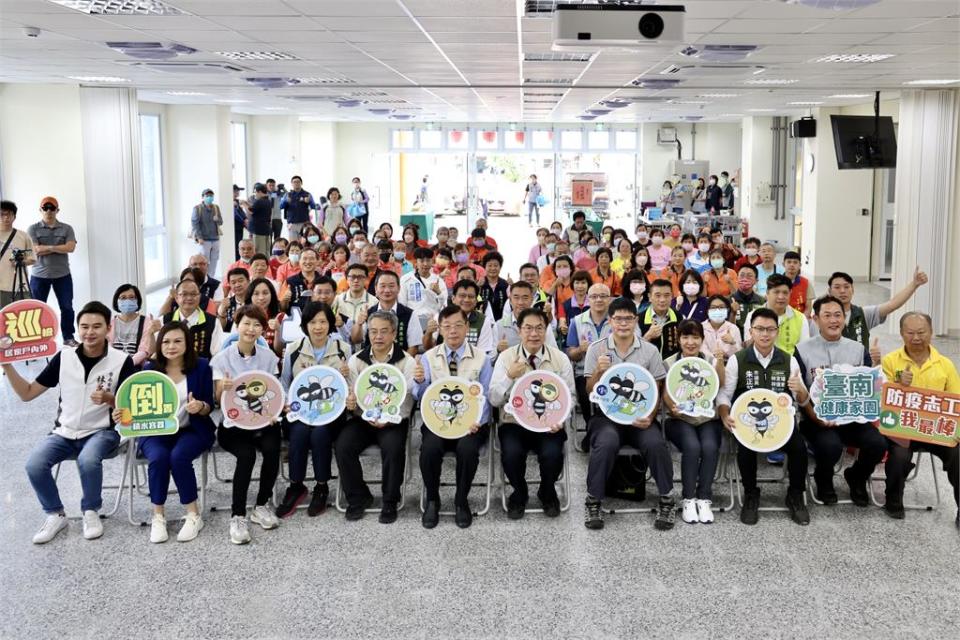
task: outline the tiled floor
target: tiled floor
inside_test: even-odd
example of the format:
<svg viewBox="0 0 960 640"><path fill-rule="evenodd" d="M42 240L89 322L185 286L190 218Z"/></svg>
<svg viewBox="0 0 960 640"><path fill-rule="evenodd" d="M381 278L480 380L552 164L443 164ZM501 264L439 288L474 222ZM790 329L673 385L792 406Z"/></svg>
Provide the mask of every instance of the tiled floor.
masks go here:
<svg viewBox="0 0 960 640"><path fill-rule="evenodd" d="M4 465L0 467L0 638L214 637L407 638L501 637L953 638L960 622L955 593L960 582L960 537L953 524L955 512L944 474L937 464L943 507L936 512L908 512L905 522L891 521L878 508L812 507L810 527L794 526L783 513L763 513L756 528L739 524L736 512L720 514L713 526L679 524L669 533L654 531L651 515L612 515L601 533L586 530L582 523L586 455L572 453L573 508L554 521L532 514L519 522L508 521L497 505L468 530L458 530L448 518L432 531L421 529L417 508L411 504L393 526L379 525L374 516L352 524L333 511L311 520L302 511L271 533L252 527L253 543L241 548L228 543L228 513L208 514L202 535L193 543L150 545L147 529L131 527L121 515L107 520L103 539L85 542L75 521L68 532L44 547L29 542L42 517L22 467L28 451L49 428L55 404L53 391L28 406L19 402L4 384L1 394ZM75 467L68 463L60 483L69 509L79 508ZM928 464L908 490L908 497L930 500L933 486ZM229 486L214 483L209 499L224 506L229 502ZM865 302L883 297L881 288L862 284L857 298ZM147 517L148 501L139 497L134 506L139 518ZM957 360L958 341L937 341ZM783 488L771 487L763 495L779 502ZM119 470L116 460L107 463L107 480ZM180 508L170 503L171 531ZM891 335L882 339L885 350L897 344ZM421 486L414 469L413 494Z"/></svg>

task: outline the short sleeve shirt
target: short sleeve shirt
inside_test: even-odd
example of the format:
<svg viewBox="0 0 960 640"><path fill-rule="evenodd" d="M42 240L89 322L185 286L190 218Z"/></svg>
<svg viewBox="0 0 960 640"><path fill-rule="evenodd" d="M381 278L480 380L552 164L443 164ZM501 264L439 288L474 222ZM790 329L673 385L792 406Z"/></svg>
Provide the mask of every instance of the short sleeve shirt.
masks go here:
<svg viewBox="0 0 960 640"><path fill-rule="evenodd" d="M35 246L43 245L50 246L61 245L71 241L77 241L72 226L58 221L52 226L48 226L41 221L29 226L28 233ZM32 275L37 277L50 279L63 277L70 274L68 254L51 253L36 257L36 262L32 269Z"/></svg>
<svg viewBox="0 0 960 640"><path fill-rule="evenodd" d="M0 291L13 291L15 273L14 250L22 250L33 251L33 243L30 238L24 231L14 229L12 232L14 235L6 251L0 259ZM10 233L0 236L0 248L2 248L10 236ZM29 253L25 257L32 257Z"/></svg>
<svg viewBox="0 0 960 640"><path fill-rule="evenodd" d="M584 374L587 378L592 375L596 369L597 361L605 351L610 357L613 365L627 362L641 366L647 370L657 381L666 378L666 371L663 360L657 347L645 340L636 337L633 344L624 358L616 350L613 340L613 335L605 339L592 343L588 349L584 359Z"/></svg>

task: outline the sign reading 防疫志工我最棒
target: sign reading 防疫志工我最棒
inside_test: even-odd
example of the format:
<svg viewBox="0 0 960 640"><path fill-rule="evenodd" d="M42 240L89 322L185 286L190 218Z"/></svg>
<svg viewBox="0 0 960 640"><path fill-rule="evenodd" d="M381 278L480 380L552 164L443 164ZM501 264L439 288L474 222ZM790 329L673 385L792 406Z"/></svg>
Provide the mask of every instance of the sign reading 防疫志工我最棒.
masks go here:
<svg viewBox="0 0 960 640"><path fill-rule="evenodd" d="M893 439L915 440L950 447L957 446L960 435L958 428L960 421L960 394L956 394L889 383L884 383L882 390L882 404L878 427L882 434Z"/></svg>

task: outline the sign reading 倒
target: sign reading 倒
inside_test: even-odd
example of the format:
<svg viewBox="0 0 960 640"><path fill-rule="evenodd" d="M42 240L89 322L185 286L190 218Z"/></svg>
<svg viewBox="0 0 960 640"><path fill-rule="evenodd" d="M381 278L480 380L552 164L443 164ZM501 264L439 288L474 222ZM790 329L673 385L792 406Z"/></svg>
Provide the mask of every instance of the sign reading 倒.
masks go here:
<svg viewBox="0 0 960 640"><path fill-rule="evenodd" d="M883 377L880 367L837 365L831 368L818 370L810 389L810 394L817 416L822 420L840 425L858 422L871 422L879 420Z"/></svg>
<svg viewBox="0 0 960 640"><path fill-rule="evenodd" d="M180 403L175 383L167 376L161 372L147 370L135 373L127 378L120 386L116 395L116 407L121 411L121 419L116 428L121 436L130 437L169 435L176 433L180 427L177 418Z"/></svg>
<svg viewBox="0 0 960 640"><path fill-rule="evenodd" d="M592 180L571 180L571 205L577 207L582 206L589 207L593 207L593 191L594 185Z"/></svg>
<svg viewBox="0 0 960 640"><path fill-rule="evenodd" d="M882 393L882 404L879 422L880 432L888 437L920 441L950 447L958 446L958 424L960 424L960 394L904 386L891 383L884 383Z"/></svg>
<svg viewBox="0 0 960 640"><path fill-rule="evenodd" d="M7 363L53 356L57 351L56 337L60 326L56 312L48 305L38 300L28 299L14 302L0 309L0 363Z"/></svg>

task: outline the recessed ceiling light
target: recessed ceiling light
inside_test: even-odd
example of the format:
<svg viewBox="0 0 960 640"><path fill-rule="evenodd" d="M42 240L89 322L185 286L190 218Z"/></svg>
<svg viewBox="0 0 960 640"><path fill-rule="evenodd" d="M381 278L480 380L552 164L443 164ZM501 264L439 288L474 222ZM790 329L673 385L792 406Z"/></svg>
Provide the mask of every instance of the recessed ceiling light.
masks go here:
<svg viewBox="0 0 960 640"><path fill-rule="evenodd" d="M788 105L795 106L812 106L821 105L824 103L821 101L796 101L792 102L789 102Z"/></svg>
<svg viewBox="0 0 960 640"><path fill-rule="evenodd" d="M870 97L870 94L835 94L827 97L833 99L845 99L866 98Z"/></svg>
<svg viewBox="0 0 960 640"><path fill-rule="evenodd" d="M909 81L902 84L909 85L947 85L951 84L960 83L960 79L925 79L921 80L917 80Z"/></svg>
<svg viewBox="0 0 960 640"><path fill-rule="evenodd" d="M672 104L685 105L708 105L713 103L711 101L701 100L672 99L668 102Z"/></svg>
<svg viewBox="0 0 960 640"><path fill-rule="evenodd" d="M333 74L326 76L301 77L297 78L300 83L310 85L343 84L355 84L355 81L344 76Z"/></svg>
<svg viewBox="0 0 960 640"><path fill-rule="evenodd" d="M749 79L744 81L745 84L764 85L785 85L797 83L797 79L756 78L754 79Z"/></svg>
<svg viewBox="0 0 960 640"><path fill-rule="evenodd" d="M185 91L167 91L166 94L173 96L205 96L210 94L201 92Z"/></svg>
<svg viewBox="0 0 960 640"><path fill-rule="evenodd" d="M749 112L757 113L774 112L777 110L776 109L770 108L752 108L747 110Z"/></svg>
<svg viewBox="0 0 960 640"><path fill-rule="evenodd" d="M237 61L243 60L260 61L297 61L302 60L298 57L288 53L273 51L219 51L215 54Z"/></svg>
<svg viewBox="0 0 960 640"><path fill-rule="evenodd" d="M895 54L833 54L816 59L814 62L819 63L871 63L881 61L895 56Z"/></svg>
<svg viewBox="0 0 960 640"><path fill-rule="evenodd" d="M699 94L698 97L703 98L723 98L738 97L740 94L730 93L706 93L702 94Z"/></svg>
<svg viewBox="0 0 960 640"><path fill-rule="evenodd" d="M184 15L185 12L157 0L48 0L55 4L91 15L154 15L171 16Z"/></svg>
<svg viewBox="0 0 960 640"><path fill-rule="evenodd" d="M68 78L79 81L84 82L116 83L126 82L130 82L130 80L122 77L106 76L68 76Z"/></svg>
<svg viewBox="0 0 960 640"><path fill-rule="evenodd" d="M837 11L860 8L879 2L879 0L784 0L784 2L791 4L798 4L820 9L829 9Z"/></svg>

